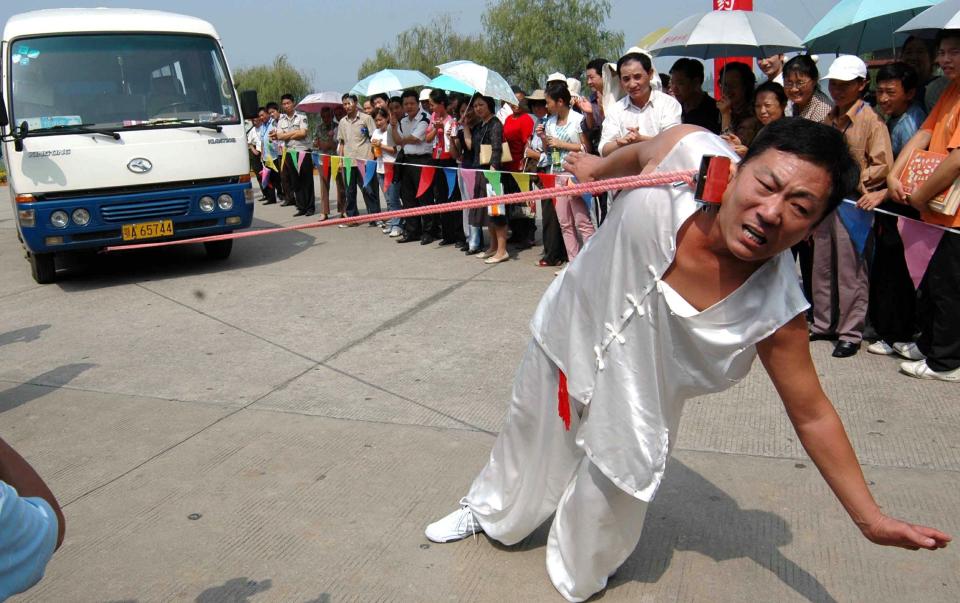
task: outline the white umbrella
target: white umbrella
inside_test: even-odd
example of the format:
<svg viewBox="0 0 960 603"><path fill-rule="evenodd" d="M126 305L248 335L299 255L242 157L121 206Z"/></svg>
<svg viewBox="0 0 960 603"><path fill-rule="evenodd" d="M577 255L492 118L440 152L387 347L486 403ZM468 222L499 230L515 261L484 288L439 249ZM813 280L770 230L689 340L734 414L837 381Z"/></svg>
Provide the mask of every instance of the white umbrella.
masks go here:
<svg viewBox="0 0 960 603"><path fill-rule="evenodd" d="M713 11L693 15L679 22L649 48L651 54L655 56L685 56L705 59L732 56L747 56L762 57L802 50L803 44L798 36L775 18L762 12L733 10L729 11Z"/></svg>
<svg viewBox="0 0 960 603"><path fill-rule="evenodd" d="M903 26L896 30L896 33L906 33L933 37L940 29L960 29L960 0L944 0L943 2L926 10L907 22Z"/></svg>
<svg viewBox="0 0 960 603"><path fill-rule="evenodd" d="M461 60L447 63L437 66L441 74L450 76L474 89L483 96L488 96L512 104L517 102L515 94L505 79L498 73L474 62Z"/></svg>
<svg viewBox="0 0 960 603"><path fill-rule="evenodd" d="M296 106L298 110L309 113L318 113L324 108L335 108L342 105L342 93L334 91L323 91L325 92L312 93L303 98Z"/></svg>
<svg viewBox="0 0 960 603"><path fill-rule="evenodd" d="M367 96L410 88L424 86L430 82L430 78L421 72L416 70L384 69L361 80L349 91L352 93Z"/></svg>

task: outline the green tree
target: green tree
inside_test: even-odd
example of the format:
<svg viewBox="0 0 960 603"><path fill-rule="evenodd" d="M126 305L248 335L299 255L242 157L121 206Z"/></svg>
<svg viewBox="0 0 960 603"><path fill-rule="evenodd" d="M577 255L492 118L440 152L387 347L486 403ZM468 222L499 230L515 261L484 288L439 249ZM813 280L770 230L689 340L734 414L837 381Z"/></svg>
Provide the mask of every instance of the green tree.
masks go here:
<svg viewBox="0 0 960 603"><path fill-rule="evenodd" d="M550 72L559 71L570 77L580 77L588 60L599 57L615 60L619 56L624 46L623 32L607 30L604 25L611 12L611 3L605 0L501 0L489 5L483 17L484 35L490 49L485 64L502 74L509 82L530 88L541 87Z"/></svg>
<svg viewBox="0 0 960 603"><path fill-rule="evenodd" d="M549 72L560 71L570 76L579 77L589 60L598 57L617 59L624 46L624 33L603 27L612 10L608 0L497 0L489 3L482 19L483 33L474 37L457 34L450 15L441 15L425 26L418 26L401 32L393 44L378 48L373 57L363 62L358 72L360 79L381 69L390 68L418 69L428 75L436 74L435 65L451 60L462 59L472 60L496 70L510 82L529 89L542 87Z"/></svg>
<svg viewBox="0 0 960 603"><path fill-rule="evenodd" d="M374 57L364 61L358 70L358 80L380 70L390 68L413 69L431 75L436 73L436 65L453 60L464 59L478 61L483 58L483 45L479 36L462 35L455 32L452 18L448 15L440 15L427 24L413 27L400 33L393 44L378 48Z"/></svg>
<svg viewBox="0 0 960 603"><path fill-rule="evenodd" d="M303 72L292 66L285 55L278 55L271 65L259 65L235 70L234 77L237 91L248 90L257 90L259 103L263 105L270 101L279 102L282 94L289 93L298 101L311 91L310 78Z"/></svg>

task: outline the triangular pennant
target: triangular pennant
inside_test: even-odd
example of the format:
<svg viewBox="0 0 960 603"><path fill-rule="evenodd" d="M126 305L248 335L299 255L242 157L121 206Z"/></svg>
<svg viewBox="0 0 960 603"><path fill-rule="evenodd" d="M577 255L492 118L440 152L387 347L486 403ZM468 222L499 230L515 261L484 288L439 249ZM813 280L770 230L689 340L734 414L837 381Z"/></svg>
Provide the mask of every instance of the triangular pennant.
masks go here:
<svg viewBox="0 0 960 603"><path fill-rule="evenodd" d="M357 166L358 170L360 174L361 182L364 183L366 182L366 163L363 161L358 161Z"/></svg>
<svg viewBox="0 0 960 603"><path fill-rule="evenodd" d="M259 174L261 183L261 187L266 188L269 186L269 177L270 169L267 167L263 167Z"/></svg>
<svg viewBox="0 0 960 603"><path fill-rule="evenodd" d="M443 169L446 177L448 193L448 199L452 198L454 192L457 179L457 169L452 167L447 167Z"/></svg>
<svg viewBox="0 0 960 603"><path fill-rule="evenodd" d="M268 156L264 155L263 160L263 164L270 169L274 171L279 171L277 167L274 162L273 158Z"/></svg>
<svg viewBox="0 0 960 603"><path fill-rule="evenodd" d="M859 208L855 205L845 201L840 204L837 210L840 218L848 233L859 256L864 254L865 245L873 224L873 214Z"/></svg>
<svg viewBox="0 0 960 603"><path fill-rule="evenodd" d="M301 169L303 161L307 155L307 152L303 151L305 152L298 152L297 155L297 172L299 173Z"/></svg>
<svg viewBox="0 0 960 603"><path fill-rule="evenodd" d="M281 153L280 161L280 171L282 172L284 168L285 162L287 155L285 151Z"/></svg>
<svg viewBox="0 0 960 603"><path fill-rule="evenodd" d="M465 200L469 200L474 198L474 191L477 171L470 169L460 169L460 176L462 181L461 190L461 197Z"/></svg>
<svg viewBox="0 0 960 603"><path fill-rule="evenodd" d="M342 158L338 156L330 156L331 170L332 178L336 178L340 173L340 169L342 161Z"/></svg>
<svg viewBox="0 0 960 603"><path fill-rule="evenodd" d="M556 186L556 175L550 174L540 174L539 177L540 182L543 188L552 188Z"/></svg>
<svg viewBox="0 0 960 603"><path fill-rule="evenodd" d="M394 164L391 162L385 162L384 167L384 193L388 192L390 188L393 183L394 171Z"/></svg>
<svg viewBox="0 0 960 603"><path fill-rule="evenodd" d="M522 192L526 192L530 190L530 174L524 173L515 172L511 174L516 182L520 191Z"/></svg>
<svg viewBox="0 0 960 603"><path fill-rule="evenodd" d="M377 172L377 160L367 160L365 164L365 173L363 181L364 186L367 188Z"/></svg>
<svg viewBox="0 0 960 603"><path fill-rule="evenodd" d="M491 170L484 170L484 175L486 178L488 183L491 185L492 189L496 195L502 195L501 173L497 171Z"/></svg>
<svg viewBox="0 0 960 603"><path fill-rule="evenodd" d="M420 168L420 176L418 188L416 196L418 198L424 195L432 186L435 169L433 166L424 166Z"/></svg>
<svg viewBox="0 0 960 603"><path fill-rule="evenodd" d="M320 154L317 152L313 151L312 153L311 151L311 156L314 166L320 166L321 164Z"/></svg>
<svg viewBox="0 0 960 603"><path fill-rule="evenodd" d="M329 181L330 177L331 169L331 157L328 155L322 155L321 158L322 174L324 179Z"/></svg>
<svg viewBox="0 0 960 603"><path fill-rule="evenodd" d="M352 172L353 162L352 158L348 157L343 157L344 175L344 180L347 187L351 186L352 178Z"/></svg>
<svg viewBox="0 0 960 603"><path fill-rule="evenodd" d="M919 287L933 254L937 248L945 231L919 221L901 217L898 221L898 228L903 243L905 260L915 288Z"/></svg>

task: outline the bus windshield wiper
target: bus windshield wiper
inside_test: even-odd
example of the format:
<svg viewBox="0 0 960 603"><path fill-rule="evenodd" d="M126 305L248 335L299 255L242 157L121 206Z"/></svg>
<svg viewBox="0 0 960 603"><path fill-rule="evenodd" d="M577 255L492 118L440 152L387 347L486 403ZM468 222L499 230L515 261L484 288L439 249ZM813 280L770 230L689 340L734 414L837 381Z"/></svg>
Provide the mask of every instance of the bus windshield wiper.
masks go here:
<svg viewBox="0 0 960 603"><path fill-rule="evenodd" d="M206 128L214 130L219 133L222 132L222 126L218 124L210 122L205 122L192 120L188 120L183 118L161 118L157 119L152 119L139 125L175 125L194 126Z"/></svg>
<svg viewBox="0 0 960 603"><path fill-rule="evenodd" d="M96 124L62 124L28 131L31 133L50 131L74 131L82 133L94 134L98 134L111 137L115 140L120 140L120 134L114 130L103 128L99 128L91 127Z"/></svg>

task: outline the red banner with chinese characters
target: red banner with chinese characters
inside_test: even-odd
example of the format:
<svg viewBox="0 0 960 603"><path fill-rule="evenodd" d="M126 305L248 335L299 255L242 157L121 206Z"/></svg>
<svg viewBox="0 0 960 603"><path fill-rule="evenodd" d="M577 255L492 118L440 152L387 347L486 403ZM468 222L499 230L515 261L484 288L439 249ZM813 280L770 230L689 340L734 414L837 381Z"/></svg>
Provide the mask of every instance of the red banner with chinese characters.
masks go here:
<svg viewBox="0 0 960 603"><path fill-rule="evenodd" d="M743 62L753 68L753 61L752 57L727 57L714 59L714 98L721 98L720 75L721 70L725 64L732 62ZM713 6L713 10L739 10L752 11L753 7L753 0L712 0Z"/></svg>

